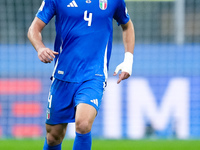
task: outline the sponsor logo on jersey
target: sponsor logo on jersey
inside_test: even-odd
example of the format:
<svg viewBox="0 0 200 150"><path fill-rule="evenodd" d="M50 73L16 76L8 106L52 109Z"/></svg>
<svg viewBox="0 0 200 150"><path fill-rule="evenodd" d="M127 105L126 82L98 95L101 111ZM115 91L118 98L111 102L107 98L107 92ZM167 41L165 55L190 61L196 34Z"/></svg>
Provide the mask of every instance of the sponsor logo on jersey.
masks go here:
<svg viewBox="0 0 200 150"><path fill-rule="evenodd" d="M73 1L71 2L66 6L69 7L78 7L77 2L76 4L75 0L71 0Z"/></svg>
<svg viewBox="0 0 200 150"><path fill-rule="evenodd" d="M107 7L107 0L99 0L99 6L101 10L105 10Z"/></svg>
<svg viewBox="0 0 200 150"><path fill-rule="evenodd" d="M97 107L98 105L98 99L92 99L94 100L90 100L90 102L94 103Z"/></svg>
<svg viewBox="0 0 200 150"><path fill-rule="evenodd" d="M102 77L104 75L100 74L95 74L95 76L99 76Z"/></svg>
<svg viewBox="0 0 200 150"><path fill-rule="evenodd" d="M86 0L86 3L91 3L91 0Z"/></svg>
<svg viewBox="0 0 200 150"><path fill-rule="evenodd" d="M58 74L59 74L63 75L64 73L64 71L58 70Z"/></svg>

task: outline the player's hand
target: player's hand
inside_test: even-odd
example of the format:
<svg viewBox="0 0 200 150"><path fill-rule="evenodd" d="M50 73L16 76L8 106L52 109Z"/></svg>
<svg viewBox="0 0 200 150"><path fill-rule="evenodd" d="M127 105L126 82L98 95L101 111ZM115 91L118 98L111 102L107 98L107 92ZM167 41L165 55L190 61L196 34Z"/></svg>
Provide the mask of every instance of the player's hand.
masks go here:
<svg viewBox="0 0 200 150"><path fill-rule="evenodd" d="M127 73L130 71L126 71L126 67L124 63L125 62L122 63L116 67L115 71L113 75L116 76L120 70L121 71L122 71L120 75L119 73L119 78L117 82L118 85L121 81L130 77L131 73Z"/></svg>
<svg viewBox="0 0 200 150"><path fill-rule="evenodd" d="M132 73L133 56L133 54L129 52L126 52L125 54L124 61L116 67L115 71L113 75L116 76L120 70L121 72L121 74L119 74L119 78L117 82L118 85L122 80L129 78Z"/></svg>
<svg viewBox="0 0 200 150"><path fill-rule="evenodd" d="M54 56L59 54L59 53L52 50L48 48L41 48L39 49L38 50L38 57L42 62L47 63L52 63L50 62L54 60L53 59L56 57Z"/></svg>

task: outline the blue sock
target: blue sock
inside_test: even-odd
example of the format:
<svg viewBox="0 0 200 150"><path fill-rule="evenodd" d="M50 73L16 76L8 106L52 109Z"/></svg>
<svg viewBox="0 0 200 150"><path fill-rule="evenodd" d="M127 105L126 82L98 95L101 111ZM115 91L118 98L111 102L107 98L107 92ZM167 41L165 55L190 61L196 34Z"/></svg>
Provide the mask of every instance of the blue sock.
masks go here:
<svg viewBox="0 0 200 150"><path fill-rule="evenodd" d="M47 139L45 137L45 140L43 150L61 150L61 145L62 143L59 144L55 146L49 146L47 143Z"/></svg>
<svg viewBox="0 0 200 150"><path fill-rule="evenodd" d="M80 134L76 132L76 136L74 141L73 150L91 150L92 142L91 132L84 134Z"/></svg>

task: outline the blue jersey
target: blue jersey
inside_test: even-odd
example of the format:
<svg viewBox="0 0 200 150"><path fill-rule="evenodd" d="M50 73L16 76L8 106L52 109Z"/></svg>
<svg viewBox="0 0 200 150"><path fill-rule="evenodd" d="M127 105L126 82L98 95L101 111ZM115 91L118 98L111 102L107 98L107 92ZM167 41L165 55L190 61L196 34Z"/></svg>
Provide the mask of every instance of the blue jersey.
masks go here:
<svg viewBox="0 0 200 150"><path fill-rule="evenodd" d="M126 24L129 20L129 16L127 12L124 0L44 0L36 16L40 19L46 24L50 21L53 16L56 16L55 22L56 28L56 36L54 48L54 51L59 52L55 59L55 67L53 72L53 76L58 79L65 81L72 82L81 82L95 78L106 80L107 76L107 70L111 53L113 28L112 26L113 18L120 24Z"/></svg>

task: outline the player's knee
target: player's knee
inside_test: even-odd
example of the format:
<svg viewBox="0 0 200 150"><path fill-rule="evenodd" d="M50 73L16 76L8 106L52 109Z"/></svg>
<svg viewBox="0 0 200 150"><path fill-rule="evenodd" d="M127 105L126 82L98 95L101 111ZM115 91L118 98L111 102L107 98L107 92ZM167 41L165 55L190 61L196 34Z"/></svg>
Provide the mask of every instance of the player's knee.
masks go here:
<svg viewBox="0 0 200 150"><path fill-rule="evenodd" d="M87 121L76 121L76 132L77 132L81 134L85 134L89 132L90 132L91 128L92 125L90 125L92 124Z"/></svg>
<svg viewBox="0 0 200 150"><path fill-rule="evenodd" d="M53 146L60 144L62 141L62 137L58 135L52 134L47 134L47 138L46 136L48 145Z"/></svg>
<svg viewBox="0 0 200 150"><path fill-rule="evenodd" d="M64 133L62 129L63 128L57 128L54 126L47 125L46 128L47 134L46 136L48 145L53 146L57 145L61 143L63 139L65 134Z"/></svg>

